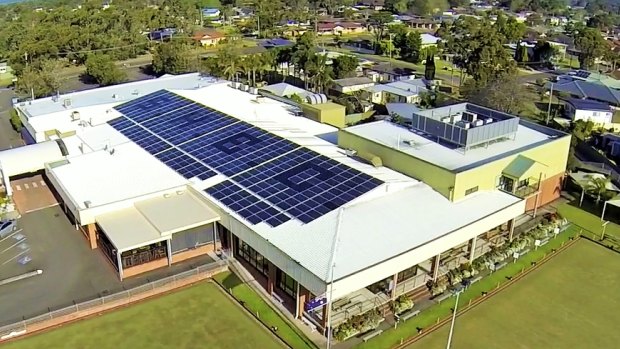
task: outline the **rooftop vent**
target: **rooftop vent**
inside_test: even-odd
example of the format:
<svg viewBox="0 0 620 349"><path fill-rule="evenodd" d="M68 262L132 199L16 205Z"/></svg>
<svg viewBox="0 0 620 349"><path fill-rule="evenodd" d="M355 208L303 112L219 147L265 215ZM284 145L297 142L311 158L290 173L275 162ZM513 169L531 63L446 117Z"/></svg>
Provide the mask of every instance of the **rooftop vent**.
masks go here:
<svg viewBox="0 0 620 349"><path fill-rule="evenodd" d="M132 95L139 95L139 91L136 89L132 91Z"/></svg>
<svg viewBox="0 0 620 349"><path fill-rule="evenodd" d="M118 99L119 98L118 94L113 94L112 97L114 99Z"/></svg>
<svg viewBox="0 0 620 349"><path fill-rule="evenodd" d="M357 151L352 149L345 149L345 154L350 157L352 157L356 155L357 153Z"/></svg>
<svg viewBox="0 0 620 349"><path fill-rule="evenodd" d="M80 113L77 111L73 111L71 114L71 119L72 121L76 121L80 120Z"/></svg>
<svg viewBox="0 0 620 349"><path fill-rule="evenodd" d="M87 201L84 201L84 204L86 208L90 208L92 204L93 203L89 200L85 200Z"/></svg>
<svg viewBox="0 0 620 349"><path fill-rule="evenodd" d="M63 100L63 106L66 108L70 108L72 105L72 100L69 98L67 98Z"/></svg>

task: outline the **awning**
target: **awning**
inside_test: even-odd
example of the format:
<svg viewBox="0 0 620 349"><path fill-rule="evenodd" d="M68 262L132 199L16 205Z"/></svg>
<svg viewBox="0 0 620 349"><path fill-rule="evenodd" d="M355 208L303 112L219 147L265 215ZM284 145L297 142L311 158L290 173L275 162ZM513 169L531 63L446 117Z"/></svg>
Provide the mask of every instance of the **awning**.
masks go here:
<svg viewBox="0 0 620 349"><path fill-rule="evenodd" d="M517 179L522 178L537 162L534 160L529 158L522 155L518 155L502 172L504 174L510 177Z"/></svg>
<svg viewBox="0 0 620 349"><path fill-rule="evenodd" d="M97 216L96 221L115 247L122 252L165 240L170 239L171 234L218 221L220 217L199 198L189 191L180 191L137 202L132 207Z"/></svg>
<svg viewBox="0 0 620 349"><path fill-rule="evenodd" d="M134 204L137 210L158 230L161 235L169 235L178 232L214 222L220 220L220 216L211 209L198 197L189 191L179 191L177 192L138 202Z"/></svg>
<svg viewBox="0 0 620 349"><path fill-rule="evenodd" d="M131 207L95 217L96 221L109 239L119 252L130 250L168 239L166 235L162 236L159 232L135 207Z"/></svg>
<svg viewBox="0 0 620 349"><path fill-rule="evenodd" d="M600 178L605 180L606 176L599 173L577 172L569 173L569 177L574 181L581 187L584 188L588 187L592 179ZM607 190L613 191L620 192L620 188L616 187L611 181L606 184Z"/></svg>

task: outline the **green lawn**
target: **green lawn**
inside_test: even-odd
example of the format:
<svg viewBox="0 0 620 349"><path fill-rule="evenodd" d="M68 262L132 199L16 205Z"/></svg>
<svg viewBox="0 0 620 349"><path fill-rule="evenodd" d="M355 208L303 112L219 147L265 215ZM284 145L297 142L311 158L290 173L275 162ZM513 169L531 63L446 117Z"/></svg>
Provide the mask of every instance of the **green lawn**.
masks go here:
<svg viewBox="0 0 620 349"><path fill-rule="evenodd" d="M620 321L620 298L616 296L620 283L617 273L620 268L620 255L589 241L582 240L518 282L458 318L455 326L452 348L483 348L487 349L522 348L616 348L620 340L620 332L615 329ZM444 327L411 345L410 349L425 349L444 348L447 342L448 326Z"/></svg>
<svg viewBox="0 0 620 349"><path fill-rule="evenodd" d="M602 233L602 223L600 217L600 212L594 214L568 203L558 205L557 209L559 214L575 224L592 232L598 235ZM605 232L606 235L611 235L620 238L620 225L610 222L607 226ZM606 213L606 220L612 215L612 209L616 209L608 204L608 213ZM586 205L594 207L595 205L584 200L584 208ZM602 210L603 203L601 203L598 208L598 209Z"/></svg>
<svg viewBox="0 0 620 349"><path fill-rule="evenodd" d="M103 316L86 320L55 330L7 344L1 349L60 348L95 348L99 349L114 348L146 348L150 349L187 348L231 349L242 348L284 348L285 346L275 338L261 325L223 293L219 287L211 282L203 282L195 286L152 300L108 313Z"/></svg>
<svg viewBox="0 0 620 349"><path fill-rule="evenodd" d="M254 314L257 314L261 321L269 328L273 326L278 327L277 335L284 341L294 349L315 349L316 345L307 338L295 325L284 319L274 311L272 307L257 294L254 290L244 283L234 274L229 272L225 272L215 276L214 279L227 290L231 290L233 296L240 301L243 302L245 307Z"/></svg>

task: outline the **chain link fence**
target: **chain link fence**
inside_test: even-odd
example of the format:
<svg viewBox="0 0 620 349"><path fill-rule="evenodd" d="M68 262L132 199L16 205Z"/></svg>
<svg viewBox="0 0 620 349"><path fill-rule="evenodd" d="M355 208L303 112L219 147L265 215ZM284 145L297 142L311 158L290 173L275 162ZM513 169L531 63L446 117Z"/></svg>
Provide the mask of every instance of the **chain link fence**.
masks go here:
<svg viewBox="0 0 620 349"><path fill-rule="evenodd" d="M8 325L0 327L0 340L8 339L28 332L34 327L45 327L44 322L50 322L54 327L53 320L58 320L58 323L62 323L61 318L66 316L75 315L74 319L89 315L88 312L96 310L101 311L109 309L144 298L148 295L153 295L165 292L183 284L190 282L194 279L199 280L203 278L209 277L217 272L225 271L228 267L228 260L224 254L221 260L199 266L190 270L183 272L138 286L130 289L78 303L56 310L52 311Z"/></svg>

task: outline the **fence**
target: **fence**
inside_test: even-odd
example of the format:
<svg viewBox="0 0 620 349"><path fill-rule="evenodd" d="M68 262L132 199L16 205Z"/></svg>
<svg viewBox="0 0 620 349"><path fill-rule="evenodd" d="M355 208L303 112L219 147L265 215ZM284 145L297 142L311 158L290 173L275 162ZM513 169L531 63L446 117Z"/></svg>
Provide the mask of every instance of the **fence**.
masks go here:
<svg viewBox="0 0 620 349"><path fill-rule="evenodd" d="M52 311L12 324L0 327L0 342L17 336L51 327L104 311L112 309L178 288L208 278L213 275L228 269L228 259L223 255L222 260L199 266L193 269L154 281L131 289L79 303L58 310Z"/></svg>

